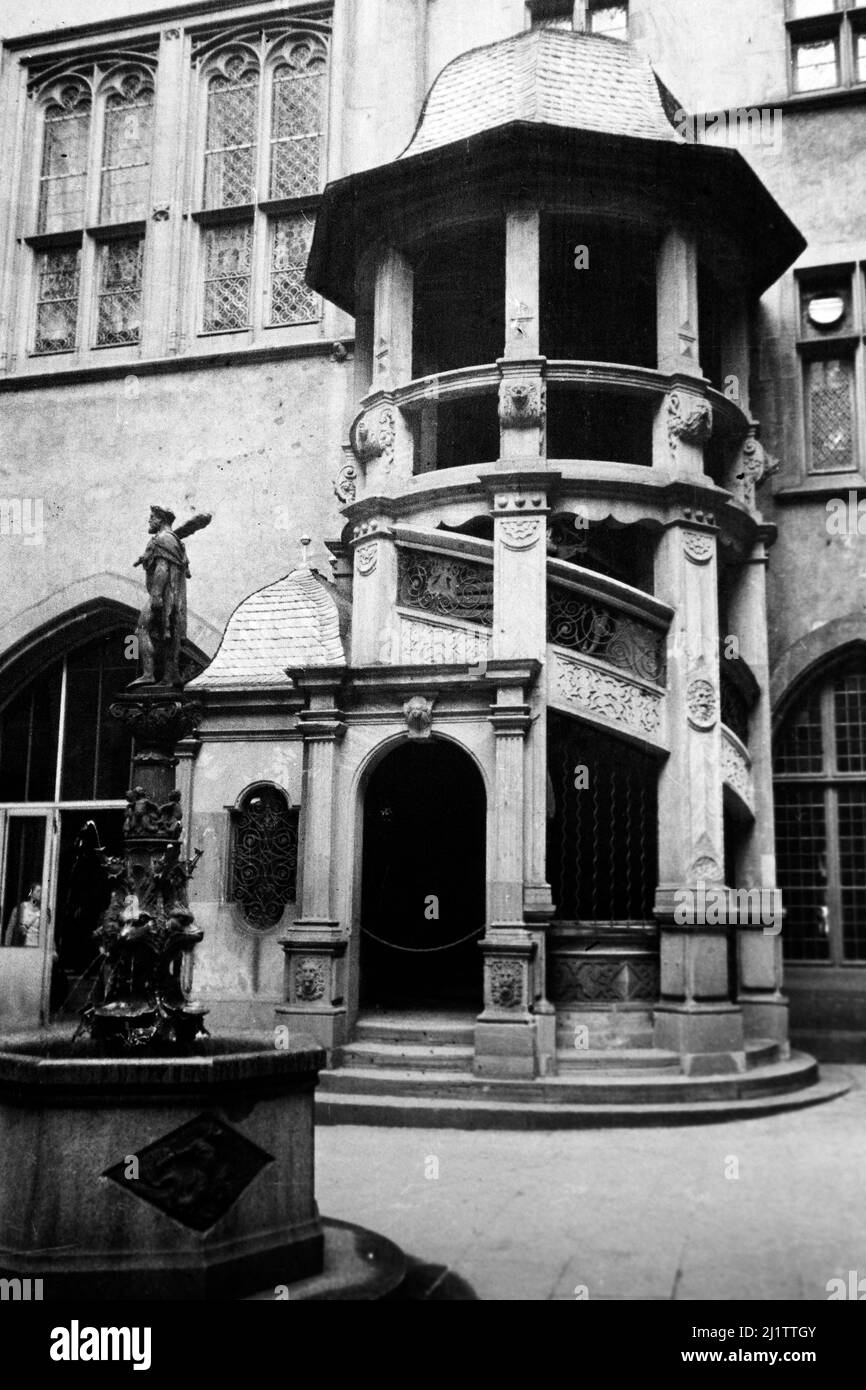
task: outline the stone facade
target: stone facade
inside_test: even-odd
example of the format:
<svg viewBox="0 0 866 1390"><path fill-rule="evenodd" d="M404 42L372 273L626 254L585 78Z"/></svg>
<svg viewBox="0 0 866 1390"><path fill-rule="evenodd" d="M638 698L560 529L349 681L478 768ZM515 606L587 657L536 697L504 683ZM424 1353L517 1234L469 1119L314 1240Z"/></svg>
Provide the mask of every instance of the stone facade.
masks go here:
<svg viewBox="0 0 866 1390"><path fill-rule="evenodd" d="M646 67L620 67L648 105L601 111L590 136L631 139L636 155L604 178L605 157L580 168L589 204L616 228L640 219L656 312L652 361L549 350L550 238L584 220L588 204L539 183L517 187L488 112L460 103L460 56L485 45L513 45L531 24L531 4L464 5L461 0L336 0L330 16L299 3L189 7L116 21L93 0L80 0L73 29L36 36L18 12L7 17L0 81L0 165L12 214L0 251L0 389L3 395L3 546L16 581L0 587L0 710L77 640L79 620L132 635L141 591L119 540L154 501L214 512L213 525L197 543L190 586L190 651L204 672L205 721L181 751L180 779L192 842L205 850L195 883L198 989L225 1023L299 1022L334 1052L349 1041L363 997L365 796L378 768L405 746L456 745L484 785L484 919L478 932L475 1067L482 1075L537 1076L557 1051L549 982L573 975L599 1008L634 994L618 937L590 981L578 946L558 947L547 923L562 916L549 883L550 713L648 754L657 768L658 864L648 960L641 940L639 1001L656 1005L656 1044L680 1051L684 1069L740 1069L747 1038L787 1039L779 938L743 924L729 932L674 921L675 893L726 877L734 887L776 887L770 731L817 674L866 640L856 502L866 491L861 444L837 473L814 471L803 386L819 340L802 327L801 304L865 259L857 218L863 158L857 139L860 90L790 93L790 48L799 40L777 1L631 2L628 25L636 64L647 60L688 112L779 111L776 123L728 122L745 162L737 175L718 174L718 205L697 228L686 214L692 177L714 179L712 150L690 150L690 128L661 107ZM239 40L254 54L267 110L283 43L325 44L329 71L315 184L286 190L283 199L205 206L207 83ZM141 218L109 218L91 168L82 216L59 235L39 218L40 146L58 63L92 83L91 154L96 157L110 42L156 76L147 205ZM501 312L489 351L420 370L418 316L429 258L465 225L486 229L501 212ZM232 830L247 795L260 785L281 788L300 840L281 920L266 930L249 924L236 894ZM145 246L139 341L97 345L104 250L128 223ZM802 1025L856 1028L863 994L838 955L819 967L791 960L785 982ZM293 571L327 595L298 619L308 625L265 681L256 615L244 602ZM648 468L598 449L565 455L558 445L564 399L600 400L599 439L616 413L642 412ZM629 583L550 545L560 519L647 539L649 580ZM81 252L76 345L34 354L33 327L53 323L47 260L64 238ZM275 250L282 220L320 206L309 272L317 302L273 322L274 294L294 284ZM206 283L237 283L244 252L224 243L208 273L208 247L235 222L252 227L249 325L205 329ZM753 681L747 743L724 724L724 640L731 635ZM621 655L631 624L661 635L664 678L636 674ZM588 624L570 645L548 636L548 590L564 583ZM466 195L450 143L455 115L477 122ZM508 95L495 49L484 48L484 90L506 120ZM854 493L854 533L828 534L826 502ZM552 178L573 169L541 112ZM14 986L16 1016L32 1015L39 987ZM513 49L518 63L544 68L543 41ZM264 179L276 130L259 127L256 147ZM433 556L414 592L402 582L409 560ZM123 807L124 786L74 803ZM355 176L354 213L327 186ZM651 197L639 170L650 141L657 161ZM6 856L2 932L15 897ZM72 814L61 784L44 811ZM577 46L589 66L609 61L592 43ZM12 951L6 978L35 972ZM864 303L862 282L850 278L852 317ZM0 798L4 834L21 802ZM571 254L557 261L562 279L581 275ZM585 131L586 111L553 120ZM44 860L56 900L57 860Z"/></svg>

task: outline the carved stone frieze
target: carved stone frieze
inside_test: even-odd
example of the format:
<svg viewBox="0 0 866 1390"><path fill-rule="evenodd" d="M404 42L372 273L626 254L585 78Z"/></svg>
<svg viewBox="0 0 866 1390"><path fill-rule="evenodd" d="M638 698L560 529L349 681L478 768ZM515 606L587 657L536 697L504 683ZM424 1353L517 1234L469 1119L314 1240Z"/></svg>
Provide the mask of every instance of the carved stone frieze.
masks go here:
<svg viewBox="0 0 866 1390"><path fill-rule="evenodd" d="M658 737L662 715L662 697L634 683L608 674L580 661L555 653L553 665L553 693L577 711L600 717L631 731Z"/></svg>
<svg viewBox="0 0 866 1390"><path fill-rule="evenodd" d="M400 623L400 660L408 664L471 664L483 662L490 654L490 638L487 633L477 632L461 627L452 628L445 625L402 617Z"/></svg>
<svg viewBox="0 0 866 1390"><path fill-rule="evenodd" d="M754 786L750 766L743 754L723 731L721 754L723 780L732 787L746 805L753 809L754 803Z"/></svg>

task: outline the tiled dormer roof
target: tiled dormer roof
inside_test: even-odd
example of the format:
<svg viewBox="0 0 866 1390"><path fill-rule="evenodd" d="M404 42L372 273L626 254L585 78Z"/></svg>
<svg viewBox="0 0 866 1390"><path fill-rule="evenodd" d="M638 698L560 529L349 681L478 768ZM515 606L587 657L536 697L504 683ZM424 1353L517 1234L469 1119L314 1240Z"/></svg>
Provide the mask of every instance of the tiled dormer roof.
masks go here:
<svg viewBox="0 0 866 1390"><path fill-rule="evenodd" d="M234 689L279 686L291 687L292 682L286 674L286 667L345 666L345 655L340 637L337 605L325 582L311 569L301 566L288 575L252 594L240 603L230 618L218 651L205 671L188 684L187 689Z"/></svg>
<svg viewBox="0 0 866 1390"><path fill-rule="evenodd" d="M676 130L665 109L674 110L676 103L660 85L649 63L633 47L619 40L554 28L541 28L459 55L442 70L428 93L415 133L400 158L406 159L508 123L525 122L596 131L622 136L685 143L685 137Z"/></svg>

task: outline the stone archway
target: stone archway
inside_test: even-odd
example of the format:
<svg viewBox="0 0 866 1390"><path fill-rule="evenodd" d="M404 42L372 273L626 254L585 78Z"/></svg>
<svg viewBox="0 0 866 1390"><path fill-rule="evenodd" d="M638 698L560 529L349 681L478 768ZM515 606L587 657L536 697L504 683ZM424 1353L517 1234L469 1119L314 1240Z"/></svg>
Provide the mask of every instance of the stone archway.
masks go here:
<svg viewBox="0 0 866 1390"><path fill-rule="evenodd" d="M485 924L485 841L486 799L482 778L468 754L449 741L433 738L403 743L385 756L372 773L365 794L361 926L361 1008L414 1009L482 1006L482 959L478 946Z"/></svg>

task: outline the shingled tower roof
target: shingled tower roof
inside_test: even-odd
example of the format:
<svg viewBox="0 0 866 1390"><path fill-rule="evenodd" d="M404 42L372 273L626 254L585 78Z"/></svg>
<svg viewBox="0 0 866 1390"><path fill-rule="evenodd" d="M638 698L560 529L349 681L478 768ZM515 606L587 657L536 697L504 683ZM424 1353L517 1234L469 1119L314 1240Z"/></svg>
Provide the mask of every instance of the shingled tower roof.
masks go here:
<svg viewBox="0 0 866 1390"><path fill-rule="evenodd" d="M400 158L409 158L511 122L527 122L631 137L684 143L685 137L675 129L670 118L677 104L658 81L649 63L633 48L620 40L550 28L541 28L461 54L443 69L428 92L415 133Z"/></svg>
<svg viewBox="0 0 866 1390"><path fill-rule="evenodd" d="M285 669L312 666L345 666L345 655L340 637L338 608L325 582L311 569L301 566L288 575L252 594L241 602L230 617L220 646L210 665L188 685L188 689L254 688L268 686L292 686Z"/></svg>

